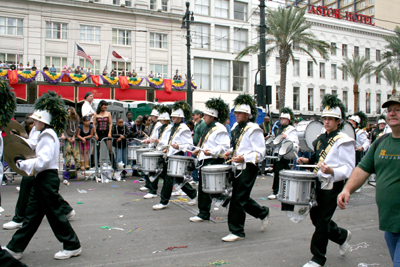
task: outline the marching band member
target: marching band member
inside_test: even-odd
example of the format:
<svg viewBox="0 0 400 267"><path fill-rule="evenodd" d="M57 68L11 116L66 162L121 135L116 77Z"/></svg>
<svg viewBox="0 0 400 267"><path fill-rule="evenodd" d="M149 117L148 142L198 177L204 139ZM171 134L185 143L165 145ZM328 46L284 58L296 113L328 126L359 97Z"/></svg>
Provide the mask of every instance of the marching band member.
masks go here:
<svg viewBox="0 0 400 267"><path fill-rule="evenodd" d="M225 122L229 116L229 106L220 98L212 98L205 103L206 108L203 112L203 119L207 126L204 129L197 148L192 153L197 156L199 160L199 166L205 166L215 164L223 164L224 160L225 159L219 156L223 154L230 148L230 138L225 126L220 122ZM198 205L200 211L198 215L190 218L190 221L194 222L198 222L210 219L210 211L212 199L211 195L202 191L202 186L203 182L201 178L201 168L199 174Z"/></svg>
<svg viewBox="0 0 400 267"><path fill-rule="evenodd" d="M367 151L370 146L370 142L368 138L367 132L362 129L367 126L368 119L365 113L361 111L358 111L352 116L348 119L349 121L353 126L355 130L356 134L356 163L358 163L361 159L363 155L363 153Z"/></svg>
<svg viewBox="0 0 400 267"><path fill-rule="evenodd" d="M188 121L191 117L191 106L184 101L177 101L172 106L171 118L174 124L165 134L169 137L167 138L162 138L159 143L159 146L163 146L166 148L162 151L169 157L173 155L178 155L183 156L185 151L186 151L193 146L193 141L190 130L187 125L183 121L183 117ZM160 203L153 206L153 210L159 210L167 207L170 199L173 187L173 178L165 174L164 181L161 193L161 199ZM188 205L195 205L197 202L197 191L192 188L190 184L185 183L182 189L192 200L188 202Z"/></svg>
<svg viewBox="0 0 400 267"><path fill-rule="evenodd" d="M324 266L326 259L326 252L329 239L330 240L340 245L340 255L345 256L350 246L348 242L351 238L351 232L345 229L338 227L336 223L331 219L336 209L337 205L336 199L338 195L344 187L344 180L349 177L355 165L354 148L354 140L339 130L343 127L343 118L345 118L345 108L340 100L334 95L327 94L324 98L322 103L324 108L322 116L326 132L320 135L313 143L315 153L309 159L302 157L297 160L298 163L313 164L318 162L318 166L313 171L317 173L319 180L316 193L317 206L311 208L310 215L315 230L311 240L311 252L313 256L311 260L302 267L313 267Z"/></svg>
<svg viewBox="0 0 400 267"><path fill-rule="evenodd" d="M233 190L229 208L228 219L228 225L230 234L222 238L223 241L230 242L244 239L245 235L244 230L245 219L247 213L257 218L261 219L261 230L264 231L268 225L269 207L262 207L250 197L251 192L258 174L258 168L257 163L262 161L266 153L262 129L254 122L258 113L256 108L254 99L248 94L240 94L234 101L235 108L234 113L237 120L237 125L232 131L231 149L224 154L226 160L231 154L233 165L238 169L232 182Z"/></svg>
<svg viewBox="0 0 400 267"><path fill-rule="evenodd" d="M384 130L386 125L386 119L384 115L380 115L382 116L379 116L377 124L377 128L374 129L371 133L371 144L382 135L383 135Z"/></svg>
<svg viewBox="0 0 400 267"><path fill-rule="evenodd" d="M22 228L16 231L8 245L4 247L15 259L20 259L31 239L39 227L45 214L53 232L58 240L63 243L64 250L57 252L54 256L55 259L67 259L71 257L80 255L82 250L77 236L70 224L66 215L60 199L59 188L60 180L58 176L58 164L60 144L56 132L60 133L64 130L67 120L68 115L64 107L64 101L55 92L51 91L42 95L35 103L35 112L29 117L34 120L36 129L41 132L38 138L38 142L35 149L36 154L36 158L28 159L25 160L16 158L17 167L28 174L35 176L26 211L26 218L23 223Z"/></svg>
<svg viewBox="0 0 400 267"><path fill-rule="evenodd" d="M290 108L286 107L280 110L280 119L281 125L275 132L275 137L282 135L283 138L282 143L285 141L291 141L297 144L299 144L297 132L293 125L295 119L293 111ZM272 188L273 192L272 194L268 196L268 199L276 199L279 189L279 180L280 182L279 174L280 170L289 169L289 160L282 158L274 162L274 167L273 165L274 173L274 179ZM284 207L284 205L281 206Z"/></svg>
<svg viewBox="0 0 400 267"><path fill-rule="evenodd" d="M154 131L151 136L150 141L152 144L157 145L164 137L166 140L169 131L172 126L170 123L170 118L171 108L166 105L160 105L158 108L159 116L158 118L160 122L161 126L155 130L157 132L157 136L155 136ZM143 196L144 199L149 199L158 197L157 196L158 184L160 176L164 179L166 174L167 168L166 163L162 172L152 183L146 174L146 185L140 188L141 191L148 191L150 192ZM159 150L163 150L164 146L157 146L156 148Z"/></svg>

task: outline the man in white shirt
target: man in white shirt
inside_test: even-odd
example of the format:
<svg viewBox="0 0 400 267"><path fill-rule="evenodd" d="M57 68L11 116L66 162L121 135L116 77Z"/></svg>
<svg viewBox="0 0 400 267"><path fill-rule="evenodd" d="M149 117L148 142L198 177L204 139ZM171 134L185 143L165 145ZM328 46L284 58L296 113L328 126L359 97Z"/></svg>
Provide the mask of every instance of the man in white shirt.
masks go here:
<svg viewBox="0 0 400 267"><path fill-rule="evenodd" d="M90 118L90 122L93 123L93 116L95 113L95 111L92 105L93 99L93 95L91 92L87 92L84 97L85 100L81 110L82 116L82 117L87 116L91 117Z"/></svg>

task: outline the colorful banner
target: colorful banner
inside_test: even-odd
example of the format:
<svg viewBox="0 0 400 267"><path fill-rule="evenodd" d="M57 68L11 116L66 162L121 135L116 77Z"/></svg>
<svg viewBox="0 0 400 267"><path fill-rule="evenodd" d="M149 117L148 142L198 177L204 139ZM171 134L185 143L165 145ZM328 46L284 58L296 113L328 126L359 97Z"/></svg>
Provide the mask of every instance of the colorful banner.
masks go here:
<svg viewBox="0 0 400 267"><path fill-rule="evenodd" d="M115 88L114 91L114 98L115 100L124 101L146 101L147 99L147 90L143 89L121 89Z"/></svg>
<svg viewBox="0 0 400 267"><path fill-rule="evenodd" d="M61 95L64 100L69 100L67 101L75 102L75 86L67 86L51 85L49 84L41 85L42 84L38 85L37 96L38 98L48 91L48 90L53 91L54 91L59 95Z"/></svg>
<svg viewBox="0 0 400 267"><path fill-rule="evenodd" d="M191 84L194 89L197 89L197 85L195 84L193 80L192 79Z"/></svg>
<svg viewBox="0 0 400 267"><path fill-rule="evenodd" d="M92 93L94 98L97 99L111 99L111 88L105 88L93 87L79 86L77 90L77 101L79 102L84 101L84 97L87 92L91 92Z"/></svg>
<svg viewBox="0 0 400 267"><path fill-rule="evenodd" d="M158 102L167 102L171 101L173 102L183 100L187 101L186 100L186 92L184 91L180 92L178 91L174 91L171 93L170 94L164 91L160 90L155 90L155 99L158 99Z"/></svg>
<svg viewBox="0 0 400 267"><path fill-rule="evenodd" d="M173 80L172 82L172 86L174 89L181 90L185 88L186 84L186 80Z"/></svg>
<svg viewBox="0 0 400 267"><path fill-rule="evenodd" d="M127 89L129 88L129 84L126 76L120 76L118 77L119 81L119 84L122 90L123 89Z"/></svg>
<svg viewBox="0 0 400 267"><path fill-rule="evenodd" d="M86 74L78 74L66 73L67 75L71 80L72 81L76 83L76 84L80 84L85 81L88 77Z"/></svg>
<svg viewBox="0 0 400 267"><path fill-rule="evenodd" d="M118 81L119 80L118 77L109 77L102 75L100 76L103 81L103 84L106 84L115 85Z"/></svg>
<svg viewBox="0 0 400 267"><path fill-rule="evenodd" d="M172 80L170 79L164 79L164 86L165 92L170 93L172 92Z"/></svg>
<svg viewBox="0 0 400 267"><path fill-rule="evenodd" d="M61 80L61 82L71 82L71 79L67 76L69 75L65 75L66 73L70 73L66 71L62 71L63 75L64 74Z"/></svg>
<svg viewBox="0 0 400 267"><path fill-rule="evenodd" d="M144 79L140 78L128 78L128 81L129 85L136 86L140 86Z"/></svg>
<svg viewBox="0 0 400 267"><path fill-rule="evenodd" d="M149 85L157 89L162 87L164 83L163 79L161 78L148 78L147 76L146 80L148 81Z"/></svg>
<svg viewBox="0 0 400 267"><path fill-rule="evenodd" d="M18 78L23 82L30 82L35 80L39 72L40 71L18 71Z"/></svg>
<svg viewBox="0 0 400 267"><path fill-rule="evenodd" d="M9 70L8 75L9 82L10 84L14 84L18 83L18 71L16 70Z"/></svg>
<svg viewBox="0 0 400 267"><path fill-rule="evenodd" d="M100 86L101 85L99 79L99 75L90 75L91 78L93 83L97 86Z"/></svg>
<svg viewBox="0 0 400 267"><path fill-rule="evenodd" d="M27 84L13 84L11 87L13 92L14 92L17 99L20 99L24 101L27 101Z"/></svg>
<svg viewBox="0 0 400 267"><path fill-rule="evenodd" d="M8 71L6 70L0 70L0 77L5 79L5 77L6 79L8 75Z"/></svg>
<svg viewBox="0 0 400 267"><path fill-rule="evenodd" d="M52 73L48 71L41 71L42 75L46 81L47 81L52 84L55 84L61 81L65 74L66 73Z"/></svg>

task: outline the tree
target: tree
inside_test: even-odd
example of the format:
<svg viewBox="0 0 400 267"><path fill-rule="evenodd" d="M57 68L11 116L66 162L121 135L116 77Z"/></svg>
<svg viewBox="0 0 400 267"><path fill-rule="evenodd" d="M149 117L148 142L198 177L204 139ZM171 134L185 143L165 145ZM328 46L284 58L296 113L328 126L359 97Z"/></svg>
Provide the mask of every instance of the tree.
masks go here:
<svg viewBox="0 0 400 267"><path fill-rule="evenodd" d="M347 57L343 60L346 61L340 65L338 68L352 78L354 83L353 87L354 101L354 112L358 112L358 101L359 93L358 86L362 78L366 76L370 76L374 72L375 68L372 61L363 56L361 57L353 55L352 59Z"/></svg>
<svg viewBox="0 0 400 267"><path fill-rule="evenodd" d="M267 10L269 14L266 19L266 60L274 53L279 53L280 65L281 72L280 75L280 79L279 102L278 109L285 107L286 77L287 65L290 59L294 60L294 51L304 52L309 55L317 65L317 61L311 52L317 51L325 61L329 59L328 51L330 47L328 43L318 39L315 35L307 30L311 28L311 24L306 22L305 14L305 10L301 10L292 7L288 9L280 7L274 10L269 8ZM259 51L259 42L247 47L239 53L235 60L241 59L245 55L256 53Z"/></svg>
<svg viewBox="0 0 400 267"><path fill-rule="evenodd" d="M382 77L386 80L389 85L393 87L392 92L392 96L397 91L396 88L397 85L400 81L400 73L399 68L393 65L388 66L390 67L385 67L380 74L377 74Z"/></svg>
<svg viewBox="0 0 400 267"><path fill-rule="evenodd" d="M385 47L388 51L385 52L382 57L383 61L377 68L382 69L387 66L391 64L395 64L399 66L400 66L400 27L396 26L394 31L396 35L392 35L384 36L383 37L388 43Z"/></svg>

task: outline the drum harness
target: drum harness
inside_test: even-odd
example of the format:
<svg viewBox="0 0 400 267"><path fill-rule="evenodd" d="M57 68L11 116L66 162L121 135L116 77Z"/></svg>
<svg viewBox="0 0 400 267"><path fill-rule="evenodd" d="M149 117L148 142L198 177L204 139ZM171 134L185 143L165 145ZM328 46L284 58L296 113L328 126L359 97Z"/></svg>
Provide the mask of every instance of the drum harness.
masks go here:
<svg viewBox="0 0 400 267"><path fill-rule="evenodd" d="M219 128L216 126L214 126L214 127L210 129L203 140L200 140L201 145L199 150L202 151L203 151L204 144L205 144L208 139L208 138L211 134L212 133ZM204 164L204 160L202 160L202 162L200 166L196 167L196 169L200 169ZM200 155L200 151L197 156L198 159Z"/></svg>
<svg viewBox="0 0 400 267"><path fill-rule="evenodd" d="M241 130L239 138L236 140L234 149L232 155L235 155L241 141L245 133L245 132L252 126L248 124ZM243 168L238 175L235 175L236 169L235 165L231 165L235 168L233 169L234 175L234 177L237 178L242 174L243 170ZM232 159L230 160L225 162L225 164L231 161ZM242 163L242 167L244 164L245 163ZM243 155L240 156L244 156L244 153Z"/></svg>

